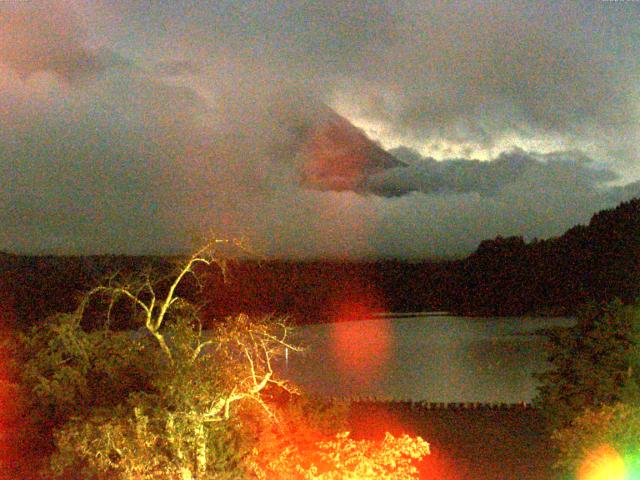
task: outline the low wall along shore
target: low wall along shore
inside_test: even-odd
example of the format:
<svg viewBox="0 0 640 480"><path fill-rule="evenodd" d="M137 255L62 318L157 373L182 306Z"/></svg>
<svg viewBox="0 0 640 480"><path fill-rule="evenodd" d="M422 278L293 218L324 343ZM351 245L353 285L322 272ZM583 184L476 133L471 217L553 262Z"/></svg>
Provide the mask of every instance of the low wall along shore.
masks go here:
<svg viewBox="0 0 640 480"><path fill-rule="evenodd" d="M527 410L535 408L533 404L528 402L514 403L500 403L496 402L492 403L482 402L435 402L372 398L374 397L348 397L332 397L329 399L333 402L347 403L352 405L371 406L379 407L392 406L395 408L407 408L411 410L511 410L515 411L522 410Z"/></svg>

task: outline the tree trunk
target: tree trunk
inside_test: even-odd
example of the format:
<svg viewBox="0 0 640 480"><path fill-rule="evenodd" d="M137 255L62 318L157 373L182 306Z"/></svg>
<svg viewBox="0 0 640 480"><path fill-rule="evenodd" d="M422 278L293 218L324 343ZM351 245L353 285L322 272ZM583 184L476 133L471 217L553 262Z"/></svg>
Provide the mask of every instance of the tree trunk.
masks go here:
<svg viewBox="0 0 640 480"><path fill-rule="evenodd" d="M196 457L196 474L197 478L203 478L206 473L207 467L207 451L206 438L204 424L205 423L199 422L195 429Z"/></svg>

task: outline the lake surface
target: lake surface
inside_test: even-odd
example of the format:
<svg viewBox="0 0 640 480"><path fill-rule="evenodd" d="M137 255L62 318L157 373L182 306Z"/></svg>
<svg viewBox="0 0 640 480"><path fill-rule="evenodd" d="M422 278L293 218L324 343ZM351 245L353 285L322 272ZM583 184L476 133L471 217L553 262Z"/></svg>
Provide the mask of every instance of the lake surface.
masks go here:
<svg viewBox="0 0 640 480"><path fill-rule="evenodd" d="M348 397L369 397L420 400L435 402L530 402L535 395L536 382L533 377L533 372L541 372L547 368L544 349L544 338L535 333L542 328L571 325L575 321L565 318L483 318L423 315L415 317L398 316L298 327L295 334L298 341L307 347L303 354L293 353L278 367L285 376L312 393L329 396Z"/></svg>

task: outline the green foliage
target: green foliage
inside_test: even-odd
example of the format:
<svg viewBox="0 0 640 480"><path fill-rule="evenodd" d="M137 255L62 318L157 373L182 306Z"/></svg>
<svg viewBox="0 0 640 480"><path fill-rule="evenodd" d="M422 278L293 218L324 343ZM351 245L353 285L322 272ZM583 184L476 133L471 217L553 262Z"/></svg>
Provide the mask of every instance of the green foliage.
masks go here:
<svg viewBox="0 0 640 480"><path fill-rule="evenodd" d="M200 330L180 320L166 327L166 333L172 354L172 362L167 361L162 350L147 337L136 339L125 333L108 331L88 332L68 326L69 317L60 317L64 328L57 322L44 329L49 348L27 363L27 371L34 386L33 390L61 425L55 434L56 452L52 459L52 472L59 476L72 471L81 472L81 478L220 478L223 473L240 472L242 458L249 451L234 420L236 408L242 401L256 400L250 386L243 383L251 374L235 347L244 341L254 349L258 348L248 337L257 334L256 327L245 318L229 320L210 333L213 340L204 339ZM259 324L265 335L272 330L270 324ZM261 361L255 355L253 368L258 368ZM60 335L73 336L73 341L60 339ZM211 340L211 348L199 348ZM272 348L264 341L258 347ZM54 368L62 363L63 369Z"/></svg>
<svg viewBox="0 0 640 480"><path fill-rule="evenodd" d="M623 462L629 478L635 478L640 472L640 406L620 403L602 406L596 409L588 409L572 421L570 425L555 432L552 437L559 449L559 454L555 467L562 476L571 476L588 466L589 462L594 463L598 461L605 462L618 460ZM610 458L597 458L606 456Z"/></svg>
<svg viewBox="0 0 640 480"><path fill-rule="evenodd" d="M232 425L222 423L204 426L193 417L186 417L183 412L169 412L164 405L154 405L155 399L144 398L109 410L97 411L88 417L69 422L56 432L56 451L52 457L51 470L55 475L63 475L73 471L79 473L79 478L88 479L135 479L191 478L195 476L193 472L197 462L198 449L204 445L207 465L196 478L237 478L243 475L242 461L249 449L243 445Z"/></svg>
<svg viewBox="0 0 640 480"><path fill-rule="evenodd" d="M548 343L548 359L551 364L550 370L537 376L541 382L536 400L537 405L542 407L551 430L567 426L586 409L607 405L635 396L638 389L639 360L636 346L639 340L638 329L640 325L640 309L637 305L626 306L617 301L602 309L597 309L591 306L583 310L575 327L553 329L546 332Z"/></svg>
<svg viewBox="0 0 640 480"><path fill-rule="evenodd" d="M119 479L210 479L239 478L244 475L243 459L251 452L250 436L246 435L238 414L252 402L261 408L251 410L254 417L274 417L263 395L269 385L287 389L289 384L276 378L271 362L283 353L285 348L297 349L286 341L288 327L279 319L252 320L244 315L221 322L207 332L202 331L196 308L175 293L179 284L195 264L212 262L199 251L162 288L166 293L160 298L148 276L128 283L113 281L89 292L75 313L54 316L21 337L23 383L32 392L33 410L39 413L41 422L52 426L54 448L46 478ZM109 328L109 314L120 300L133 304L132 314L141 327L136 331L116 331ZM91 302L98 297L107 301L95 302L105 308L106 319L100 322L92 318L89 324L103 326L88 330L83 329L84 315L97 313Z"/></svg>
<svg viewBox="0 0 640 480"><path fill-rule="evenodd" d="M81 317L75 313L58 315L35 327L27 334L19 335L24 358L22 376L24 382L35 396L36 410L54 424L59 424L92 408L108 408L118 404L132 391L143 389L150 380L155 356L149 354L149 342L134 338L126 333L103 330L87 332L81 328Z"/></svg>
<svg viewBox="0 0 640 480"><path fill-rule="evenodd" d="M551 369L538 377L542 382L537 400L546 417L556 455L555 467L562 478L590 478L589 469L601 469L596 478L618 475L614 468L640 473L637 468L640 455L640 363L638 344L640 340L640 308L639 304L625 305L617 301L600 310L592 306L583 310L575 327L564 329L555 329L547 332Z"/></svg>

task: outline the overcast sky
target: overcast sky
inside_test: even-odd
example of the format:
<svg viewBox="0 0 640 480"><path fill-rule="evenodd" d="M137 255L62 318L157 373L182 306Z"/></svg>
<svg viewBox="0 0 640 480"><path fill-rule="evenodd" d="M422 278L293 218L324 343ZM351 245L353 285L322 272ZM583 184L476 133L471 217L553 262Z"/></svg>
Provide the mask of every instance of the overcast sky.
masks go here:
<svg viewBox="0 0 640 480"><path fill-rule="evenodd" d="M290 257L450 256L471 252L481 240L501 235L547 238L588 220L591 214L640 193L640 39L640 3L632 1L543 2L307 1L244 1L0 0L0 250L27 253L158 253L189 249L193 238L212 232L219 236L245 236L263 254ZM365 147L356 129L339 133L330 107L397 158L398 164Z"/></svg>

